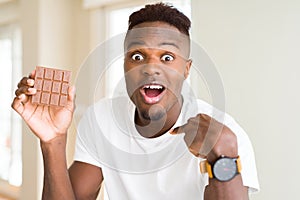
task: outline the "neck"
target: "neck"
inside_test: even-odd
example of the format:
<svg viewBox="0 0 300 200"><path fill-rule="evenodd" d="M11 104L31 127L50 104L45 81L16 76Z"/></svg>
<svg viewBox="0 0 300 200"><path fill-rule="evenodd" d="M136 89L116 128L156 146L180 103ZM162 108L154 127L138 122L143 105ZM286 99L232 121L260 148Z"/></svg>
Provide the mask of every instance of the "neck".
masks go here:
<svg viewBox="0 0 300 200"><path fill-rule="evenodd" d="M173 126L176 122L180 114L183 102L183 101L182 97L179 102L178 100L167 112L161 119L157 120L151 120L142 118L140 114L139 115L138 110L136 110L135 117L135 125L137 130L143 137L150 138L154 138L158 137L162 135L172 128Z"/></svg>

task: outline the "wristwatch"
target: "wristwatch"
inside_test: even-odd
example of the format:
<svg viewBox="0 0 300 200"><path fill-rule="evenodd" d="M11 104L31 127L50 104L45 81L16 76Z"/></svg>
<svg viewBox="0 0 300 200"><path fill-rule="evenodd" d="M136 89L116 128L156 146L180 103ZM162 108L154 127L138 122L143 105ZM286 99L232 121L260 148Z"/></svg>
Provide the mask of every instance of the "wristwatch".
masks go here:
<svg viewBox="0 0 300 200"><path fill-rule="evenodd" d="M238 174L241 172L242 168L240 159L239 155L237 158L232 158L222 155L214 162L216 163L211 164L206 160L200 162L200 172L203 173L208 173L209 177L210 178L214 178L222 182L230 181L232 179Z"/></svg>

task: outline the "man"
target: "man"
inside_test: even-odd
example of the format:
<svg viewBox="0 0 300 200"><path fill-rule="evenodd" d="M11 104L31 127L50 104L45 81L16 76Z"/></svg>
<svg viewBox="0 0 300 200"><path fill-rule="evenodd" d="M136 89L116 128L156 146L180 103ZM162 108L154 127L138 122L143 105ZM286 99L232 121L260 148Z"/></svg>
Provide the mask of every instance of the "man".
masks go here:
<svg viewBox="0 0 300 200"><path fill-rule="evenodd" d="M129 19L129 26L124 45L125 52L124 67L127 93L130 98L102 99L87 110L78 127L75 161L68 170L66 162L66 135L73 116L75 91L74 87L70 87L67 106L62 108L38 106L31 103L31 96L35 94L34 83L35 72L20 81L12 106L23 118L35 135L40 139L44 162L44 180L43 199L95 199L98 194L102 181L110 199L210 199L235 200L248 199L248 191L258 189L254 157L250 141L243 131L230 116L214 109L203 101L193 99L184 94L184 81L188 76L192 62L189 58L189 33L190 23L189 19L173 7L160 3L147 6L131 15ZM199 163L204 164L209 175L203 169L200 173ZM239 169L242 162L243 170ZM210 118L216 112L215 118Z"/></svg>

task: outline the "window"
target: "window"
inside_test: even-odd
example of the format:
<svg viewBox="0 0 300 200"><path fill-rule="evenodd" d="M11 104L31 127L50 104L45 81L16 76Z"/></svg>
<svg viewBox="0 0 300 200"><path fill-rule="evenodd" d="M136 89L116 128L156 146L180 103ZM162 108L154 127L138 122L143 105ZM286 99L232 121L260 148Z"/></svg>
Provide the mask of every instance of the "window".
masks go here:
<svg viewBox="0 0 300 200"><path fill-rule="evenodd" d="M0 127L1 131L0 138L0 156L1 160L0 165L0 179L5 181L14 186L20 186L22 182L22 171L21 146L22 142L21 139L22 125L20 117L11 108L11 103L14 96L14 91L18 81L21 76L21 36L19 28L15 25L8 25L6 26L0 26L0 72L1 76L0 83Z"/></svg>
<svg viewBox="0 0 300 200"><path fill-rule="evenodd" d="M110 38L116 35L123 33L127 30L128 20L129 15L133 12L145 6L141 5L139 6L124 7L114 8L107 8L106 13L107 24L106 26L107 34L107 38ZM123 61L124 57L121 56L115 60L108 69L106 73L106 83L105 96L112 97L118 84L124 86L125 82L120 84L120 81L125 81L122 80L123 76ZM184 0L171 0L167 1L161 1L171 3L175 7L185 14L187 17L191 18L191 2Z"/></svg>
<svg viewBox="0 0 300 200"><path fill-rule="evenodd" d="M129 7L114 9L107 9L106 15L107 23L106 29L107 31L107 38L110 38L119 34L123 33L127 30L128 20L129 15L136 10L137 10L142 7L140 6L137 6L133 7ZM115 89L122 79L123 77L123 63L124 57L125 56L121 55L117 58L116 57L114 61L108 69L106 73L106 82L105 95L109 97L111 97L114 95ZM120 85L124 85L124 83Z"/></svg>

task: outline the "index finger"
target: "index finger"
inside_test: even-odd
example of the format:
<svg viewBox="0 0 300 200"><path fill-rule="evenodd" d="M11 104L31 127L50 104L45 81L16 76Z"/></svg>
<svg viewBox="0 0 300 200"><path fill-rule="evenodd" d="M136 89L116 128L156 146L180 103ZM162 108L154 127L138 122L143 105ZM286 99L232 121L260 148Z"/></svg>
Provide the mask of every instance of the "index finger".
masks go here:
<svg viewBox="0 0 300 200"><path fill-rule="evenodd" d="M18 84L17 87L20 88L25 86L28 87L28 86L31 87L34 85L34 80L27 77L23 77Z"/></svg>
<svg viewBox="0 0 300 200"><path fill-rule="evenodd" d="M177 127L169 131L169 133L175 135L176 134L180 134L185 133L184 128L185 125L184 125Z"/></svg>
<svg viewBox="0 0 300 200"><path fill-rule="evenodd" d="M198 130L200 123L200 119L197 114L197 116L196 117L192 117L189 119L188 119L187 123L184 124L184 125L177 127L170 131L171 134L175 134L188 133L194 132Z"/></svg>

